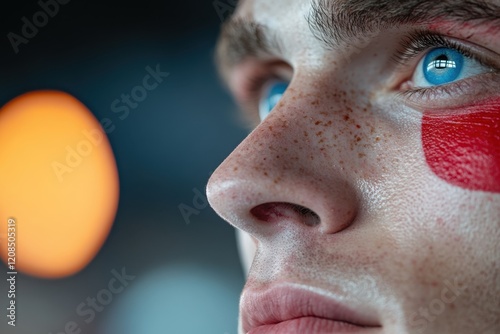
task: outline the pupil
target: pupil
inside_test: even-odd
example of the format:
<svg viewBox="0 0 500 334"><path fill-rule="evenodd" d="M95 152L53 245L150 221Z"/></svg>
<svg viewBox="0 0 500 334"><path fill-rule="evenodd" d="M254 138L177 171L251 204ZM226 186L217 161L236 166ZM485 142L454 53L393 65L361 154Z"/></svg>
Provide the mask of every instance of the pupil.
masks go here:
<svg viewBox="0 0 500 334"><path fill-rule="evenodd" d="M449 58L445 55L444 54L439 56L438 56L434 62L435 68L438 69L445 69L451 66L448 65L450 65L448 61Z"/></svg>

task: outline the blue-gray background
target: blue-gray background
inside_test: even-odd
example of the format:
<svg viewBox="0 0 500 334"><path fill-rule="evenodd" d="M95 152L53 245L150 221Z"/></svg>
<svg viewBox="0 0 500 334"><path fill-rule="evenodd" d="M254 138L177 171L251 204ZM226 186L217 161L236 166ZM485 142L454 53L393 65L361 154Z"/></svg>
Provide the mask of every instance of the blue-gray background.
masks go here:
<svg viewBox="0 0 500 334"><path fill-rule="evenodd" d="M36 0L3 2L1 11L2 37L0 45L0 105L25 92L40 89L56 89L72 94L85 104L99 120L109 118L117 128L108 135L114 151L119 171L121 188L119 209L110 235L103 248L91 264L75 276L58 280L46 280L20 275L17 284L17 327L6 326L5 312L1 312L0 334L64 333L64 326L70 321L78 322L83 333L151 334L156 333L201 333L236 334L238 298L245 280L238 259L233 229L226 224L208 207L191 216L188 224L179 211L179 204L193 206L194 188L203 192L209 175L244 137L246 132L239 124L232 101L220 84L213 63L214 46L222 19L227 16L235 1L221 0L218 12L212 0L140 1L103 1L73 0L59 7L59 12L15 53L6 36L10 32L20 33L24 15L30 20L41 8ZM111 102L141 83L148 65L154 68L157 64L171 75L122 121L111 109ZM77 306L107 287L113 269L122 270L136 277L122 293L113 296L113 300L89 325L75 313ZM0 282L1 309L7 306L6 283L2 278Z"/></svg>

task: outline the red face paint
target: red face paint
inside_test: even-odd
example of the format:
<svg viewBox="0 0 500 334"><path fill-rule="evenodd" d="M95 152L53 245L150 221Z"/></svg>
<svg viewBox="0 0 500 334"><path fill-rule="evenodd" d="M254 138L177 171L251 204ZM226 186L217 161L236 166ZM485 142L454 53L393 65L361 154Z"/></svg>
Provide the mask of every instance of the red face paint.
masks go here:
<svg viewBox="0 0 500 334"><path fill-rule="evenodd" d="M428 165L437 176L451 184L467 189L500 193L500 99L485 101L481 104L464 108L457 111L429 112L425 113L422 122L422 134L423 148Z"/></svg>

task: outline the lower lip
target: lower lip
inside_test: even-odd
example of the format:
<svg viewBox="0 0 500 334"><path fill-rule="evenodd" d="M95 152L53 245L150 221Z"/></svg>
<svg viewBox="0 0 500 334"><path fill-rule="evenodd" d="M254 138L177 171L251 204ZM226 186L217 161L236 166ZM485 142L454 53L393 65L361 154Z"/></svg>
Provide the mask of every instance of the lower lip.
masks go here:
<svg viewBox="0 0 500 334"><path fill-rule="evenodd" d="M312 334L326 333L333 334L340 334L347 333L354 334L358 333L361 334L375 333L374 328L362 327L347 323L328 319L313 317L303 317L285 321L280 323L260 326L249 331L248 334L301 334L305 333Z"/></svg>

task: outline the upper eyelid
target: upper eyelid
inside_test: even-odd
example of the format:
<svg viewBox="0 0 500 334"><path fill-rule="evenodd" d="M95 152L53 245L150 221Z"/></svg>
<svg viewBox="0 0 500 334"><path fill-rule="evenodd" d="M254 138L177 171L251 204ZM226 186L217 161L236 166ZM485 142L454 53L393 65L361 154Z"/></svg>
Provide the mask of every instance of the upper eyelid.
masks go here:
<svg viewBox="0 0 500 334"><path fill-rule="evenodd" d="M499 58L500 56L493 51L471 42L467 41L463 41L453 37L443 35L438 33L423 31L418 31L404 37L395 53L390 59L400 67L406 66L420 55L433 48L446 47L454 49L466 56L479 62L484 66L494 69L500 69L500 59L495 60L492 58ZM426 38L428 38L426 48L417 48L414 43ZM428 39L434 39L435 45L430 43ZM495 53L497 57L494 56Z"/></svg>

